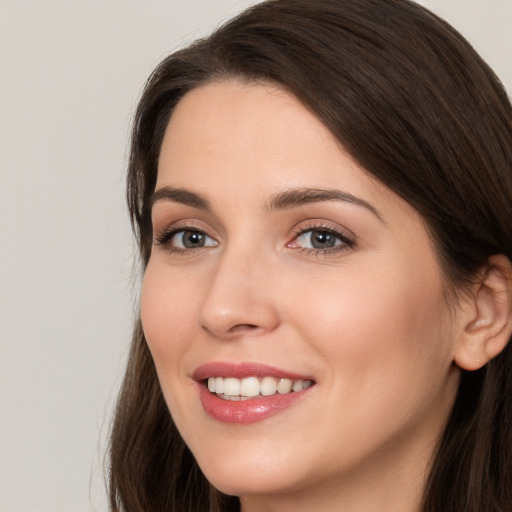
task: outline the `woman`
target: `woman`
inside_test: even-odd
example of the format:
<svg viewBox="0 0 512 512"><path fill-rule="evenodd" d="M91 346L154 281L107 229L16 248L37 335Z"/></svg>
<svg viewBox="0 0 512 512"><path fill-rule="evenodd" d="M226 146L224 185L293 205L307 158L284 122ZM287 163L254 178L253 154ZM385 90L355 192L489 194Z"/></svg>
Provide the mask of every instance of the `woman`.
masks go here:
<svg viewBox="0 0 512 512"><path fill-rule="evenodd" d="M112 511L387 511L504 511L512 508L512 393L510 336L512 332L512 119L510 102L495 76L459 34L429 12L407 0L273 0L253 7L207 38L170 56L156 69L145 88L135 119L128 179L128 200L144 268L141 309L112 433L110 485Z"/></svg>

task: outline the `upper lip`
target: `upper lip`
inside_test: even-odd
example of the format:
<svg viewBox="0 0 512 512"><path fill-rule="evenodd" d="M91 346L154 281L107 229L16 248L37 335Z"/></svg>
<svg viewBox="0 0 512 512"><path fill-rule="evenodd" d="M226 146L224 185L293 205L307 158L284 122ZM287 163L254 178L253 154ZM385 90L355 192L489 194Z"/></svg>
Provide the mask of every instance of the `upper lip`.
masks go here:
<svg viewBox="0 0 512 512"><path fill-rule="evenodd" d="M216 361L204 364L195 369L192 376L197 381L201 381L211 377L231 377L240 379L248 377L258 377L271 376L279 378L287 378L293 380L313 380L311 377L260 363L252 362L244 362L234 363L228 362Z"/></svg>

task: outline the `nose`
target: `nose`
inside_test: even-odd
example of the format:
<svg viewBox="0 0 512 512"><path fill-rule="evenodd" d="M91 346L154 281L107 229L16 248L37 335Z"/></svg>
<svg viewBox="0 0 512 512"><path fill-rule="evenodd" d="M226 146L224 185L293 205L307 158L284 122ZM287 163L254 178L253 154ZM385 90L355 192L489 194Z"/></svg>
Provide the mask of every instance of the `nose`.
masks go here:
<svg viewBox="0 0 512 512"><path fill-rule="evenodd" d="M200 307L198 321L201 328L216 338L227 339L247 335L258 335L272 331L279 325L279 316L272 286L273 278L272 268L255 255L248 255L245 251L239 252L234 250L223 255L212 273L212 278Z"/></svg>

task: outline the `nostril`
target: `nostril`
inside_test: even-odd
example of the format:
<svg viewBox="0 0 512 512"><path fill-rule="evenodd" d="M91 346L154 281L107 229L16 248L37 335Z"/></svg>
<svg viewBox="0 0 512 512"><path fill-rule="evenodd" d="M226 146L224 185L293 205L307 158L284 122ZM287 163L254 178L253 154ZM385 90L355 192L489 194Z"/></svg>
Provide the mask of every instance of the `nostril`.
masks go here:
<svg viewBox="0 0 512 512"><path fill-rule="evenodd" d="M258 329L258 326L253 324L237 324L229 329L230 334L231 333L242 333L248 331L254 331Z"/></svg>
<svg viewBox="0 0 512 512"><path fill-rule="evenodd" d="M235 325L224 331L213 329L207 325L201 325L202 329L209 334L216 337L230 337L228 338L244 335L256 334L264 330L262 327L255 324L235 324Z"/></svg>

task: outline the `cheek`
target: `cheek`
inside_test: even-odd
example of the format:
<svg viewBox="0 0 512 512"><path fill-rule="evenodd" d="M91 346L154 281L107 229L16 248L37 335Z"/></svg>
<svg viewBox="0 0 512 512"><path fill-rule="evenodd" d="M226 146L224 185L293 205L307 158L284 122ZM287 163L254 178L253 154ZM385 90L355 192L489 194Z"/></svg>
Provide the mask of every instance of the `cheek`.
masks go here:
<svg viewBox="0 0 512 512"><path fill-rule="evenodd" d="M195 318L192 311L195 300L192 291L194 287L179 286L170 272L153 265L150 260L144 276L140 301L140 314L145 337L158 370L159 370L176 361L178 356L185 350L190 331L195 327Z"/></svg>
<svg viewBox="0 0 512 512"><path fill-rule="evenodd" d="M195 311L197 300L197 288L190 279L181 279L164 266L151 264L151 259L144 276L140 301L140 314L145 337L154 362L161 388L166 402L176 424L181 431L186 424L184 412L190 409L190 394L195 392L192 382L186 373L186 361L193 343L194 336L197 332L197 318ZM183 382L187 383L187 388L183 387Z"/></svg>
<svg viewBox="0 0 512 512"><path fill-rule="evenodd" d="M317 287L311 287L306 300L297 300L294 306L301 329L316 346L323 359L341 367L336 378L357 381L366 378L374 380L387 376L390 380L414 376L418 370L426 372L437 366L445 368L450 365L450 334L444 302L440 276L429 272L407 271L407 266L394 265L390 268L382 267L378 270L346 273L338 279L332 278Z"/></svg>
<svg viewBox="0 0 512 512"><path fill-rule="evenodd" d="M358 439L358 443L350 443L345 447L347 460L356 459L362 446L371 447L381 439L398 439L397 434L404 433L412 425L422 424L424 429L434 432L448 410L455 388L447 385L451 368L451 339L449 317L444 303L440 279L432 280L429 275L408 276L402 271L395 273L391 272L354 274L315 288L316 292L308 295L307 301L295 301L296 325L325 364L322 381L329 394L329 401L333 406L325 409L325 421L314 426L318 430L325 426L325 432L318 435L330 436L339 428L339 437ZM334 456L330 463L338 464Z"/></svg>

